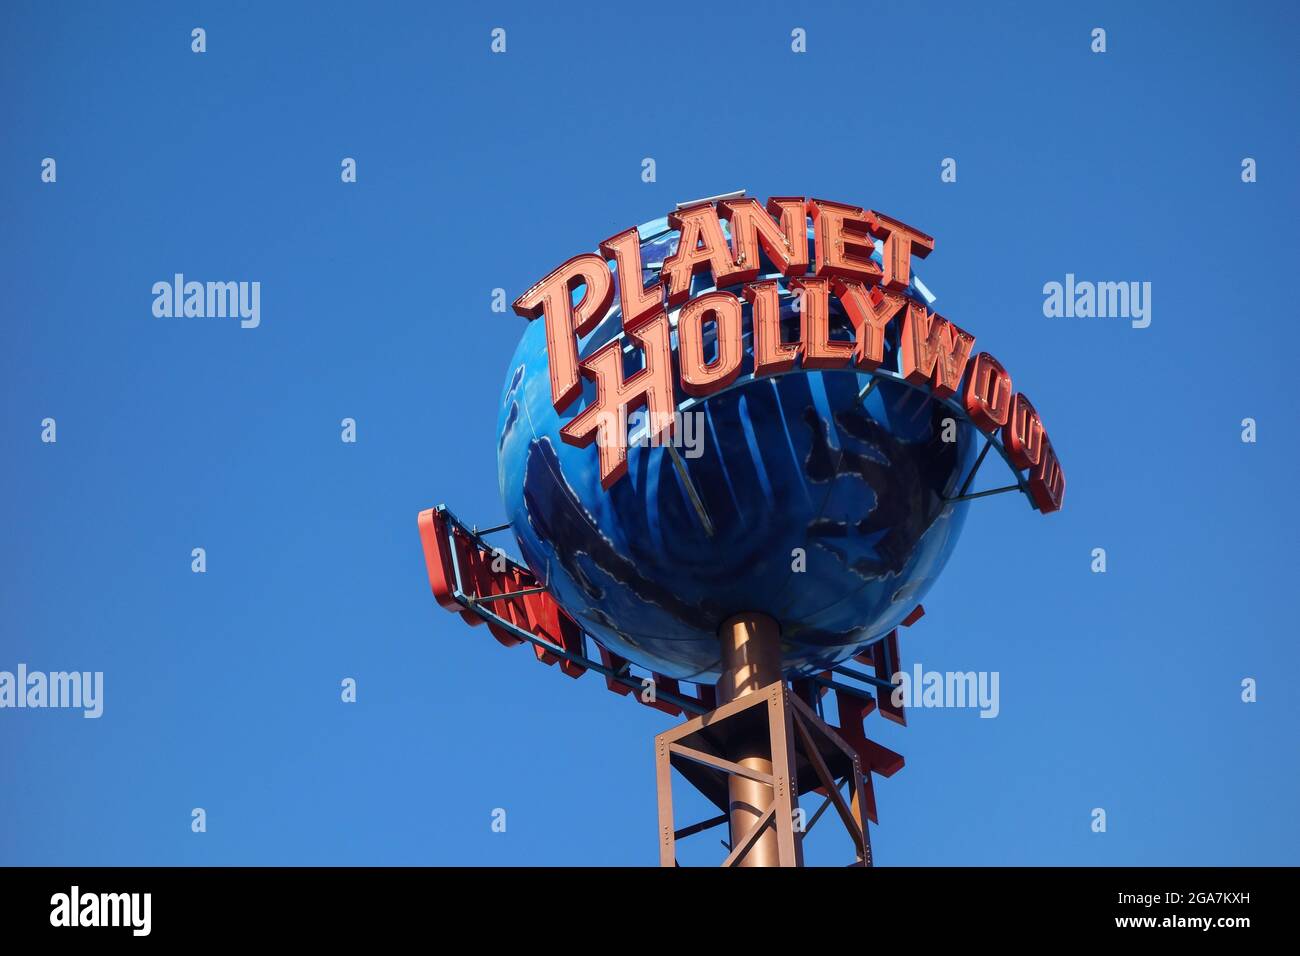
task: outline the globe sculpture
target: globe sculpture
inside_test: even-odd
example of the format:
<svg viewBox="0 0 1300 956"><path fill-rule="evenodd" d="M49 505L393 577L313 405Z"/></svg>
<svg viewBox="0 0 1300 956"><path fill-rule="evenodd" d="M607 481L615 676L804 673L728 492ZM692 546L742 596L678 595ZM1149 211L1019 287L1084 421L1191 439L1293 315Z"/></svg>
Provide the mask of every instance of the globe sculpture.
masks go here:
<svg viewBox="0 0 1300 956"><path fill-rule="evenodd" d="M560 415L552 405L543 322L529 322L509 366L497 424L500 492L523 559L561 604L598 642L625 658L668 677L711 683L722 670L717 628L733 614L760 611L779 622L783 673L789 678L819 672L847 659L900 624L941 574L963 525L967 502L952 501L975 456L978 432L921 388L851 369L795 371L753 379L750 305L745 304L746 366L734 386L704 399L675 395L681 415L676 448L638 443L635 414L627 475L606 491L601 485L596 450L563 443L559 429L594 398L595 385L584 379L582 398ZM647 284L675 248L678 235L661 219L639 226ZM579 344L579 357L587 356L622 332L618 306ZM763 277L781 280L783 340L798 338L798 301L766 261ZM832 338L853 339L851 324L832 301ZM883 368L896 368L897 323L892 323ZM692 298L712 288L707 273L692 283ZM636 350L628 347L627 374L638 368ZM923 289L914 281L907 293L920 300Z"/></svg>

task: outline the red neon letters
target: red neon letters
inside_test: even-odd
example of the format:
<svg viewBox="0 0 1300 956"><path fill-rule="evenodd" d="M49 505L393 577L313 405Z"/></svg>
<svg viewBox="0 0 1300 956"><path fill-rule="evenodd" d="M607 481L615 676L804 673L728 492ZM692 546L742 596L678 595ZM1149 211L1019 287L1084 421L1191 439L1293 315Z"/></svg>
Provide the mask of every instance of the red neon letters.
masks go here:
<svg viewBox="0 0 1300 956"><path fill-rule="evenodd" d="M645 406L653 440L666 440L674 424L674 387L701 398L727 387L741 374L745 361L742 299L750 304L755 376L783 374L795 368L875 370L882 363L889 323L898 322L899 375L944 400L957 396L975 428L999 439L1015 468L1029 471L1028 488L1035 505L1043 512L1059 511L1066 482L1038 412L1024 395L1013 391L1011 376L993 356L983 352L971 358L975 337L905 294L912 282L911 261L931 253L935 239L896 219L861 207L803 197L774 197L765 205L749 197L697 203L669 214L668 224L680 233L677 249L663 264L660 281L644 287L640 236L634 227L600 242L600 254L577 255L538 282L514 303L515 311L529 319L544 317L553 403L562 412L580 395L583 375L596 382L596 397L560 430L564 441L582 447L598 443L602 485L608 488L626 473L628 413ZM624 334L579 361L576 341L606 317L617 286ZM800 331L796 341L782 340L780 316L782 294L798 296ZM832 337L830 296L834 296L853 327L853 339ZM641 370L624 377L623 351L629 342L641 351ZM693 276L709 272L717 289L690 299ZM764 269L763 257L781 277L755 282ZM675 351L669 313L678 308ZM713 332L714 355L706 353L706 330ZM806 241L810 222L813 234L811 262ZM881 265L871 258L879 242ZM582 288L577 306L571 299Z"/></svg>

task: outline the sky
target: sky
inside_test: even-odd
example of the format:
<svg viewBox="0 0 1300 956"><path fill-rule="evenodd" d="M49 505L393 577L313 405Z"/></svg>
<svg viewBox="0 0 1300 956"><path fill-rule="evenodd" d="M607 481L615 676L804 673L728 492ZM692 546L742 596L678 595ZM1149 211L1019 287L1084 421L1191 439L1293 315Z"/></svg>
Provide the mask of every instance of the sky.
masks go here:
<svg viewBox="0 0 1300 956"><path fill-rule="evenodd" d="M415 516L440 502L483 526L502 520L495 463L497 401L524 319L490 309L496 287L512 299L562 261L685 200L745 188L751 196L808 195L880 209L935 236L937 248L919 268L941 311L1000 359L1042 414L1067 476L1064 510L1045 517L1011 494L974 502L952 559L900 647L909 668L999 673L1000 713L913 708L906 729L869 717L868 734L907 757L904 769L875 785L881 822L871 833L879 865L1271 865L1300 863L1295 626L1297 422L1289 309L1270 305L1296 274L1297 10L1292 4L774 4L344 4L6 2L0 10L0 271L6 295L0 331L0 434L7 460L0 504L0 670L103 672L103 716L53 709L0 709L0 865L654 865L657 855L652 738L673 719L608 692L597 674L573 681L436 607L429 591ZM260 283L260 321L155 317L152 286L173 277ZM1043 286L1066 278L1151 283L1151 320L1045 317ZM810 862L847 862L850 846L827 826L810 837ZM714 830L683 850L683 863L721 859ZM492 29L506 30L506 52L492 53Z"/></svg>

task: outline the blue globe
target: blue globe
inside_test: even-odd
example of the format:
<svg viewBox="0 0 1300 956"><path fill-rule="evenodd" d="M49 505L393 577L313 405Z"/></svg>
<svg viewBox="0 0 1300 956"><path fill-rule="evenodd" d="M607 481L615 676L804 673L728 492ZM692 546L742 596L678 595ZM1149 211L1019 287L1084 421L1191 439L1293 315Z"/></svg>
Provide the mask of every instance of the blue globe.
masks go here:
<svg viewBox="0 0 1300 956"><path fill-rule="evenodd" d="M779 621L786 676L816 673L851 657L898 625L924 596L945 565L964 522L966 502L950 502L974 460L978 433L924 390L883 378L862 398L871 376L854 370L796 371L773 378L746 379L752 368L749 307L745 304L746 366L736 387L700 400L678 391L678 407L699 413L699 448L676 450L708 520L701 518L669 449L632 444L627 475L607 491L601 488L597 450L563 443L559 429L594 399L595 385L584 378L582 397L560 415L552 406L543 320L529 321L508 369L498 423L499 481L505 510L524 560L568 612L604 647L664 676L703 682L716 680L720 672L719 625L735 613L761 611ZM663 218L639 227L647 285L676 246L677 235ZM583 358L622 332L618 306L578 346ZM797 339L800 319L782 283L783 340ZM833 338L852 339L852 328L832 296ZM895 321L882 368L896 368L897 336ZM706 273L692 282L692 297L713 288ZM944 419L956 419L956 441L943 441ZM765 259L766 277L780 277Z"/></svg>

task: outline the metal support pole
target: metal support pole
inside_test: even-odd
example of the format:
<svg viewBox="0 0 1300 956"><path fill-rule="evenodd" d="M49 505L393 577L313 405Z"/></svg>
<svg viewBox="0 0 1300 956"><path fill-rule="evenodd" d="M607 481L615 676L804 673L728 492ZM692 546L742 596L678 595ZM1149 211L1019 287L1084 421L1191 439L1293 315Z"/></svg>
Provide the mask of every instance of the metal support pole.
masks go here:
<svg viewBox="0 0 1300 956"><path fill-rule="evenodd" d="M717 686L720 704L751 694L782 678L779 624L772 618L762 613L747 613L734 616L723 623L719 630L723 670ZM773 786L733 774L729 780L730 823L731 845L735 846L746 837L774 802ZM769 823L738 862L739 866L779 866L779 845L777 827ZM733 759L740 765L767 775L772 775L771 739L762 734L751 740L740 741Z"/></svg>

